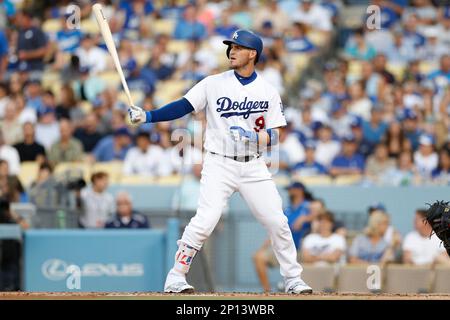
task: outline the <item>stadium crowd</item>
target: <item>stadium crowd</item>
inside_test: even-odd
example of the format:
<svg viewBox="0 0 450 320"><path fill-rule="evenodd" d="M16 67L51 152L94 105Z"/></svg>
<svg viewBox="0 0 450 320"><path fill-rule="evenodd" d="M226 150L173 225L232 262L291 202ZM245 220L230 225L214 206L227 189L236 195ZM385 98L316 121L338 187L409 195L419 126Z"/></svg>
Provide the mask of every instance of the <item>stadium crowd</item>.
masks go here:
<svg viewBox="0 0 450 320"><path fill-rule="evenodd" d="M350 2L368 6L368 1L314 0L159 1L143 0L107 0L101 1L112 31L129 86L136 104L150 111L180 96L196 82L227 67L225 48L221 42L239 28L250 28L263 38L264 51L257 66L257 72L277 88L283 99L288 126L281 129L279 149L280 168L276 177L287 177L326 184L335 181L352 184L401 186L431 184L448 185L450 181L450 7L431 0L370 1L380 8L379 25L371 26L364 9L358 17L343 15ZM119 175L152 178L169 177L178 174L199 175L202 152L196 144L173 138L178 129L185 128L193 137L191 141L201 138L206 116L201 112L170 123L146 124L137 129L127 122L127 104L117 75L93 18L90 1L60 1L2 0L0 4L0 196L8 202L30 202L42 208L65 204L66 189L74 191L76 207L85 207L79 225L85 227L122 226L148 227L148 221L139 215L132 221L129 195L122 193L115 199L105 192L109 179ZM395 253L384 253L396 239L377 242L385 233L388 222L386 214L376 213L370 217L367 232L356 238L349 251L348 262L359 262L369 256L386 257ZM311 220L314 237L305 238L302 257L305 261L338 260L342 257L334 252L315 254L315 245L330 235L330 222L334 221L332 214L324 210ZM67 164L80 163L86 168L99 163L114 164L113 170L105 173L101 169L90 176L92 187L88 188L83 180L60 181L54 174ZM263 249L255 258L256 266L267 263L267 252ZM405 237L403 244L405 262L417 259L409 251ZM24 168L32 162L38 167L37 174L30 178ZM104 215L91 220L89 211L98 211L96 204L101 204ZM409 240L418 242L430 230L418 230ZM377 243L378 252L366 252L371 243ZM339 250L345 251L342 241L333 235ZM106 222L117 208L117 218Z"/></svg>

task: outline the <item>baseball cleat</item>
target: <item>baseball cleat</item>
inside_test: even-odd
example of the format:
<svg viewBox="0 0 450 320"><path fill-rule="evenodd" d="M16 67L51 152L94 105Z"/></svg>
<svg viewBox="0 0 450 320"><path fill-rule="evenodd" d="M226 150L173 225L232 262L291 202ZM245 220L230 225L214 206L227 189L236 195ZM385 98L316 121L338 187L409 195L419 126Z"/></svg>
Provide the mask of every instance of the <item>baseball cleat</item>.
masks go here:
<svg viewBox="0 0 450 320"><path fill-rule="evenodd" d="M167 293L193 293L194 291L194 287L188 284L184 275L177 274L174 270L171 270L167 276L164 287L164 292Z"/></svg>
<svg viewBox="0 0 450 320"><path fill-rule="evenodd" d="M183 282L179 282L173 283L165 287L164 292L167 293L194 293L194 287L190 285L186 282L185 281Z"/></svg>
<svg viewBox="0 0 450 320"><path fill-rule="evenodd" d="M312 288L307 285L303 280L299 279L294 281L293 281L288 285L286 285L285 292L289 294L312 294L313 292Z"/></svg>

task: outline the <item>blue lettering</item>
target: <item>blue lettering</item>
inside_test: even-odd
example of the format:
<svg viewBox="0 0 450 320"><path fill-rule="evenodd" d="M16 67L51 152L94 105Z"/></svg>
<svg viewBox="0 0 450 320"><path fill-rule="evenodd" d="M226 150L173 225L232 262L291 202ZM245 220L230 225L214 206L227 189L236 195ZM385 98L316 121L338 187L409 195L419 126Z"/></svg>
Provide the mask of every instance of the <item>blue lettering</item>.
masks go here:
<svg viewBox="0 0 450 320"><path fill-rule="evenodd" d="M232 116L241 116L245 119L249 118L250 114L266 112L269 107L269 103L267 100L259 101L249 101L246 96L243 101L239 102L240 101L233 101L227 97L221 97L215 102L219 106L216 110L217 112L222 113L221 116L222 117L228 118ZM239 110L240 112L228 112L232 110L235 111Z"/></svg>

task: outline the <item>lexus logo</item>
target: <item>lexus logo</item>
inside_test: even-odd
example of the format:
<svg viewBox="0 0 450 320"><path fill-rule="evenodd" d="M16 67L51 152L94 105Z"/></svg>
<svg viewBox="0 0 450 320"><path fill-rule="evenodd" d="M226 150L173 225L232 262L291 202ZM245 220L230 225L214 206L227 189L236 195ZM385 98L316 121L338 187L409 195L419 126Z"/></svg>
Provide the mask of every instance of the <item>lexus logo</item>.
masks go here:
<svg viewBox="0 0 450 320"><path fill-rule="evenodd" d="M67 276L66 269L67 271L68 264L64 261L57 259L51 259L46 261L42 264L42 265L41 269L42 273L47 279L55 281L62 280L66 278Z"/></svg>
<svg viewBox="0 0 450 320"><path fill-rule="evenodd" d="M78 266L82 276L89 277L140 277L144 276L144 265L141 263L105 263L89 262ZM41 270L44 277L53 281L58 281L66 279L70 272L70 268L71 264L59 259L48 259L42 265Z"/></svg>

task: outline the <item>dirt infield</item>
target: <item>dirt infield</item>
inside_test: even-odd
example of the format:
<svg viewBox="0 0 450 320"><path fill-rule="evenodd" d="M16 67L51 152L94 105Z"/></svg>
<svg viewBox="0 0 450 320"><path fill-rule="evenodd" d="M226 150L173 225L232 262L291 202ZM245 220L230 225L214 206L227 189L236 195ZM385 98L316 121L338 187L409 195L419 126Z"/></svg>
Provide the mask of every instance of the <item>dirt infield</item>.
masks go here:
<svg viewBox="0 0 450 320"><path fill-rule="evenodd" d="M110 293L84 292L69 293L55 292L0 292L0 300L96 300L293 300L390 300L450 300L450 294L369 294L347 293L316 293L309 295L291 295L279 293L269 294L247 293L207 293L185 294L165 294L157 292L153 292L143 293L139 292L135 293L122 293L118 292Z"/></svg>

